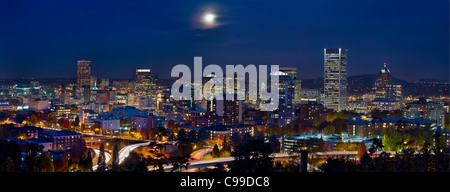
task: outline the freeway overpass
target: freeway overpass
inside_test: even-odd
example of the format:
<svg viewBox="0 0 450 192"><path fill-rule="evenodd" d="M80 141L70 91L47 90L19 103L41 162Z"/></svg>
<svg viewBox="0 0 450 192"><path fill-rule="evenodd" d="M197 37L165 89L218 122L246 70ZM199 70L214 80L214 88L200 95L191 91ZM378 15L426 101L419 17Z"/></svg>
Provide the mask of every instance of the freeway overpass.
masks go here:
<svg viewBox="0 0 450 192"><path fill-rule="evenodd" d="M210 167L214 166L219 163L226 164L227 164L233 161L235 159L232 157L226 157L222 158L217 158L206 160L190 161L188 166L187 169L194 169L206 167ZM330 152L320 152L313 154L316 156L324 157L328 158L331 157L356 157L358 152L356 151L334 151ZM274 154L274 160L287 160L291 158L291 155L290 155L286 153L278 153ZM172 165L166 165L168 166L164 166L164 171L171 171L173 167ZM315 169L320 172L316 167L313 166L308 164L308 168L311 169ZM372 156L377 156L381 154L383 151L378 151ZM158 168L150 167L149 165L149 171L152 171L157 169ZM393 151L385 151L387 153L394 154L397 152Z"/></svg>

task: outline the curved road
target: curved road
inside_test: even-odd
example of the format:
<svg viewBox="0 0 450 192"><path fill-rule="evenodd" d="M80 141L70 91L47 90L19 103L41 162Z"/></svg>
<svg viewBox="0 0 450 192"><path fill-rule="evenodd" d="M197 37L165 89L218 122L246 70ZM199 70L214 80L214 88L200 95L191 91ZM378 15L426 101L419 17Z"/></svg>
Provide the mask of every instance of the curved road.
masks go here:
<svg viewBox="0 0 450 192"><path fill-rule="evenodd" d="M142 146L146 146L149 145L150 142L146 142L142 143L139 143L126 146L122 148L119 152L119 164L120 164L128 157L131 152L137 148Z"/></svg>
<svg viewBox="0 0 450 192"><path fill-rule="evenodd" d="M218 163L226 164L231 162L235 159L232 157L226 157L222 158L216 158L208 160L189 161L189 164L188 169L194 169L198 168L214 166ZM334 157L345 156L353 156L357 155L358 151L334 151L332 152L319 152L314 155L319 156ZM277 153L273 155L275 159L280 158L288 158L292 157L289 154L285 153ZM392 154L395 154L395 151L377 151L374 155L378 155L384 152ZM164 167L165 172L166 171L170 171L173 167L172 165L168 165ZM320 170L313 166L309 164L308 165L308 169L313 169L317 171L321 171ZM150 171L155 170L155 168L151 167L152 168L148 167Z"/></svg>
<svg viewBox="0 0 450 192"><path fill-rule="evenodd" d="M100 151L101 150L92 148L94 151L96 155L96 158L93 159L93 164L95 165L91 168L93 168L93 170L97 170L98 166L98 159ZM106 151L105 152L105 160L106 166L111 163L112 158L110 153Z"/></svg>

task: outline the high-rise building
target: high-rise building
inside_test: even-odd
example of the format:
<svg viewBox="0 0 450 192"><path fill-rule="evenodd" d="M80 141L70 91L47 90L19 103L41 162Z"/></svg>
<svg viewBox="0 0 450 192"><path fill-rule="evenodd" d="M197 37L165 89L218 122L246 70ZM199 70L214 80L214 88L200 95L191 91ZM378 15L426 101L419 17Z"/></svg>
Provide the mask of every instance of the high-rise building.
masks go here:
<svg viewBox="0 0 450 192"><path fill-rule="evenodd" d="M109 82L110 80L106 78L102 78L101 81L101 87L104 89L110 86Z"/></svg>
<svg viewBox="0 0 450 192"><path fill-rule="evenodd" d="M78 60L77 63L77 81L78 87L89 86L91 85L91 61Z"/></svg>
<svg viewBox="0 0 450 192"><path fill-rule="evenodd" d="M436 122L436 126L444 126L445 122L445 111L443 107L443 104L438 102L428 101L424 98L419 98L419 100L417 101L411 102L406 104L404 111L404 117L410 119L425 119L432 120Z"/></svg>
<svg viewBox="0 0 450 192"><path fill-rule="evenodd" d="M389 70L386 66L386 62L384 62L384 66L380 71L378 75L378 77L376 89L376 97L387 97L388 86L391 85L391 74Z"/></svg>
<svg viewBox="0 0 450 192"><path fill-rule="evenodd" d="M402 89L401 85L393 85L391 81L391 75L390 71L387 67L386 61L385 63L384 61L384 66L380 71L378 75L377 84L375 92L377 98L386 98L393 99L398 101L401 100L402 94Z"/></svg>
<svg viewBox="0 0 450 192"><path fill-rule="evenodd" d="M136 69L136 74L134 78L134 84L135 102L140 100L141 97L151 98L151 106L152 106L156 107L157 97L157 84L156 86L157 80L157 76L152 76L150 72L152 71L149 69ZM137 106L138 102L134 105Z"/></svg>
<svg viewBox="0 0 450 192"><path fill-rule="evenodd" d="M234 94L234 100L218 100L214 99L215 104L215 112L218 116L223 117L223 124L226 125L237 125L241 123L242 121L242 111L243 113L242 106L242 102L241 100L237 100L237 94ZM226 94L224 94L223 97L226 98Z"/></svg>
<svg viewBox="0 0 450 192"><path fill-rule="evenodd" d="M324 52L324 106L330 109L333 109L337 111L346 110L347 83L347 49L338 48L334 49L326 49L325 47Z"/></svg>
<svg viewBox="0 0 450 192"><path fill-rule="evenodd" d="M282 67L284 68L279 68L279 71L283 72L291 76L293 80L294 86L294 93L293 104L296 105L297 105L301 103L301 81L298 77L297 68L287 67Z"/></svg>
<svg viewBox="0 0 450 192"><path fill-rule="evenodd" d="M390 71L387 67L387 63L385 62L384 61L384 66L380 71L378 75L377 87L378 86L380 88L385 88L386 86L391 84L391 76Z"/></svg>
<svg viewBox="0 0 450 192"><path fill-rule="evenodd" d="M268 120L269 124L274 124L280 127L284 127L291 123L294 119L294 109L293 105L294 93L294 81L291 75L280 71L271 74L270 76L278 75L279 84L279 100L278 107L276 110L268 112Z"/></svg>

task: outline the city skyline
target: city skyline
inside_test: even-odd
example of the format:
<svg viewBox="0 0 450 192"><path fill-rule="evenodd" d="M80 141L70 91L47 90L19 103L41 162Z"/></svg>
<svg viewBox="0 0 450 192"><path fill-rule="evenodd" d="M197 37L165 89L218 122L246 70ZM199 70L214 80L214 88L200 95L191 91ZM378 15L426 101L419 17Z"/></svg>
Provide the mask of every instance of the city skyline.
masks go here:
<svg viewBox="0 0 450 192"><path fill-rule="evenodd" d="M393 2L385 0L365 2L355 0L335 1L302 1L287 0L282 2L249 0L238 3L224 0L202 1L151 2L147 0L95 2L80 0L75 3L57 1L33 2L25 0L4 3L0 8L0 136L0 172L18 172L22 173L57 172L66 174L99 173L124 174L137 173L147 179L143 184L168 190L172 187L227 187L257 186L259 190L280 190L277 185L300 185L272 174L319 172L385 172L450 172L450 131L449 30L448 1L397 0ZM164 172L187 172L187 178L165 178L149 179L139 173L157 174ZM190 175L191 172L232 174L217 180L207 175ZM332 174L330 179L312 179L319 181L336 180ZM60 183L51 179L44 185ZM157 179L169 181L167 187ZM303 179L286 175L299 181Z"/></svg>
<svg viewBox="0 0 450 192"><path fill-rule="evenodd" d="M295 6L295 2L283 3L276 5L263 3L256 5L249 3L243 3L238 6L231 2L185 2L170 7L164 3L112 3L101 9L95 9L101 5L89 2L84 6L60 3L48 7L45 3L39 5L14 3L5 6L1 22L5 27L0 30L3 38L1 42L0 61L3 69L0 73L1 78L17 78L24 77L47 78L75 77L73 61L84 59L92 61L92 75L98 77L124 79L129 79L137 68L149 68L162 78L169 77L168 68L181 64L192 65L192 56L202 56L206 64L231 65L241 64L270 65L278 65L286 67L296 67L299 73L299 79L308 79L322 76L323 48L345 47L349 49L348 76L365 74L369 71L375 71L385 62L396 73L396 77L410 81L428 78L434 78L447 81L449 76L448 63L448 12L448 2L433 2L407 1L362 3L353 1L341 3L310 2ZM212 10L217 14L215 18L218 23L212 27L202 28L194 20L197 15ZM263 14L272 9L283 10L278 14ZM163 6L166 13L154 9ZM83 14L76 12L83 7ZM428 73L422 72L425 65ZM335 14L343 17L334 18Z"/></svg>

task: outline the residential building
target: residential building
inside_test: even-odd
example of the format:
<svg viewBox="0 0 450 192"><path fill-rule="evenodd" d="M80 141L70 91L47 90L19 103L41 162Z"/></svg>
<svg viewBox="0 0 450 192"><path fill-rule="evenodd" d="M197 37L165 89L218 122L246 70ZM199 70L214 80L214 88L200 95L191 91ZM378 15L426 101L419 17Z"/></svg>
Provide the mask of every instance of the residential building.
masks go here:
<svg viewBox="0 0 450 192"><path fill-rule="evenodd" d="M52 150L62 150L69 149L74 145L80 144L81 140L81 133L80 133L73 131L65 130L61 130L63 131L43 131L39 132L39 139L47 140L52 142Z"/></svg>

